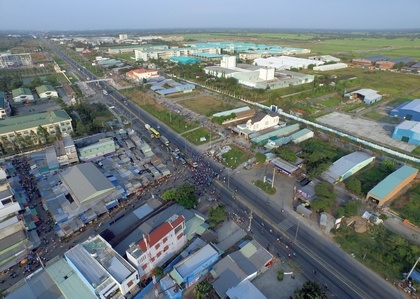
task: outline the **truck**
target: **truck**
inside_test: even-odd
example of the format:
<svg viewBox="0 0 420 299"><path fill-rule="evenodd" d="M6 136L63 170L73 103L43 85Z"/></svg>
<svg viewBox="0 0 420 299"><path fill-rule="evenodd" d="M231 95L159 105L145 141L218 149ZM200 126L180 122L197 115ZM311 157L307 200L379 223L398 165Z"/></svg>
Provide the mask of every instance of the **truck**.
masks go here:
<svg viewBox="0 0 420 299"><path fill-rule="evenodd" d="M169 141L165 136L161 135L161 137L160 137L162 142L165 146L169 146Z"/></svg>
<svg viewBox="0 0 420 299"><path fill-rule="evenodd" d="M103 93L104 95L108 95L108 91L105 89L103 89Z"/></svg>
<svg viewBox="0 0 420 299"><path fill-rule="evenodd" d="M151 126L149 124L145 124L145 128L150 131Z"/></svg>
<svg viewBox="0 0 420 299"><path fill-rule="evenodd" d="M196 162L192 159L187 159L187 163L191 166L195 168L199 167L198 166L198 163Z"/></svg>

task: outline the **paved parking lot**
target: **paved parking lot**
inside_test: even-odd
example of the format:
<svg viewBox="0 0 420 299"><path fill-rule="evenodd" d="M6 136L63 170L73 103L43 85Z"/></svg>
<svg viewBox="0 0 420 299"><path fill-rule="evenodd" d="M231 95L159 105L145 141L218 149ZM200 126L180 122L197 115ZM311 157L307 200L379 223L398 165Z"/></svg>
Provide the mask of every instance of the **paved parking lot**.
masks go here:
<svg viewBox="0 0 420 299"><path fill-rule="evenodd" d="M364 119L356 116L351 116L343 113L335 112L330 113L330 114L317 118L318 122L351 134L355 136L381 144L385 146L411 152L417 146L390 138L395 127L396 126L386 123L382 123Z"/></svg>

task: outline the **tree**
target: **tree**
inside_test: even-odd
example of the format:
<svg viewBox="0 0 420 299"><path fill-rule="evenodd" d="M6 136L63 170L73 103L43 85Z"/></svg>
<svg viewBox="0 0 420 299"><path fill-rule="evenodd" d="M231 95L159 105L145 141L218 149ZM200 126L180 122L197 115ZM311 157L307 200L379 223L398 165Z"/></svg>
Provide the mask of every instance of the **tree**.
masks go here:
<svg viewBox="0 0 420 299"><path fill-rule="evenodd" d="M297 157L295 153L290 147L286 146L283 146L279 148L274 150L274 153L278 155L280 157L289 162L295 162L297 161Z"/></svg>
<svg viewBox="0 0 420 299"><path fill-rule="evenodd" d="M263 154L259 152L258 151L255 155L256 161L258 163L264 163L266 160L266 156Z"/></svg>
<svg viewBox="0 0 420 299"><path fill-rule="evenodd" d="M170 189L172 190L167 190L162 194L162 198L165 200L170 201L170 200L174 200L176 196L176 191L177 193L176 189Z"/></svg>
<svg viewBox="0 0 420 299"><path fill-rule="evenodd" d="M152 272L154 276L155 274L156 278L160 278L164 276L164 269L161 267L157 267L155 268L154 268Z"/></svg>
<svg viewBox="0 0 420 299"><path fill-rule="evenodd" d="M205 281L200 281L202 282L198 283L194 290L194 293L196 297L196 299L203 299L208 298L209 294L211 290L212 286L209 282Z"/></svg>
<svg viewBox="0 0 420 299"><path fill-rule="evenodd" d="M302 288L299 289L299 288L294 291L294 299L326 299L327 297L324 290L321 287L318 282L314 281L308 281L303 284Z"/></svg>
<svg viewBox="0 0 420 299"><path fill-rule="evenodd" d="M344 204L340 206L337 210L337 217L345 216L348 217L354 216L358 214L360 209L362 206L362 202L360 201L355 200L351 200L349 201L348 201Z"/></svg>
<svg viewBox="0 0 420 299"><path fill-rule="evenodd" d="M218 223L222 222L227 218L226 216L225 207L223 204L219 204L218 206L210 208L208 214L209 220L210 224L209 222L210 227L215 227Z"/></svg>
<svg viewBox="0 0 420 299"><path fill-rule="evenodd" d="M314 210L319 211L323 211L331 209L334 206L336 198L336 194L335 194L333 186L327 182L321 182L315 186L315 189L316 197L311 204L311 206Z"/></svg>
<svg viewBox="0 0 420 299"><path fill-rule="evenodd" d="M188 209L195 207L197 203L197 198L195 194L194 195L195 189L194 185L192 185L188 183L184 183L177 188L177 192L175 197L175 201L182 206L183 206Z"/></svg>
<svg viewBox="0 0 420 299"><path fill-rule="evenodd" d="M58 124L57 126L56 124L55 129L55 134L57 139L61 139L62 135L62 132Z"/></svg>
<svg viewBox="0 0 420 299"><path fill-rule="evenodd" d="M361 195L362 193L362 188L361 181L354 177L355 176L350 176L349 178L344 181L346 188L358 195Z"/></svg>

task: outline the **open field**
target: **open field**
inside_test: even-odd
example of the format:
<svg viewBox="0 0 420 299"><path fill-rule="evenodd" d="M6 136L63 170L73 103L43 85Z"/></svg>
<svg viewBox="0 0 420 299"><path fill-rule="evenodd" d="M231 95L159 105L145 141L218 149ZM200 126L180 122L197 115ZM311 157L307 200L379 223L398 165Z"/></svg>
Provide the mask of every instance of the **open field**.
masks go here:
<svg viewBox="0 0 420 299"><path fill-rule="evenodd" d="M166 124L174 130L179 133L185 132L197 127L198 125L194 123L187 122L183 116L175 113L172 113L162 105L157 103L154 99L150 97L146 94L135 88L125 89L120 91L122 94L138 105L149 113L157 118Z"/></svg>
<svg viewBox="0 0 420 299"><path fill-rule="evenodd" d="M385 115L381 113L376 110L371 110L363 114L363 116L376 121L389 123L392 124L397 124L401 121L397 118L391 117L387 115Z"/></svg>
<svg viewBox="0 0 420 299"><path fill-rule="evenodd" d="M243 150L237 146L232 144L228 144L231 148L232 149L228 152L222 155L223 160L222 161L223 164L230 168L235 168L239 166L240 164L244 163L249 159L251 158L252 154Z"/></svg>
<svg viewBox="0 0 420 299"><path fill-rule="evenodd" d="M201 127L189 132L181 135L192 143L196 145L204 144L210 142L211 133L208 129ZM201 140L199 139L203 137L207 139L204 141L199 141ZM213 138L218 136L215 136L213 133Z"/></svg>
<svg viewBox="0 0 420 299"><path fill-rule="evenodd" d="M109 55L116 59L120 59L125 60L129 62L135 62L135 59L130 58L133 57L135 57L135 54L131 52L129 53L125 53L111 54Z"/></svg>
<svg viewBox="0 0 420 299"><path fill-rule="evenodd" d="M199 114L207 116L211 116L215 113L226 110L233 109L233 105L226 104L226 103L220 100L210 96L200 96L195 98L181 101L177 103Z"/></svg>

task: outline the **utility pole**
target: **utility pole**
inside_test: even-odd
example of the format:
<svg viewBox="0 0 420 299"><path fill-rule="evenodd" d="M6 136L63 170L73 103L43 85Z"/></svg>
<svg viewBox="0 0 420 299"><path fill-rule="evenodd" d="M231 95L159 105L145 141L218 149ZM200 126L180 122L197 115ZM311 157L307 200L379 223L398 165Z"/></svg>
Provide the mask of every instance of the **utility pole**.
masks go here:
<svg viewBox="0 0 420 299"><path fill-rule="evenodd" d="M271 187L274 188L275 173L275 166L273 169L273 174Z"/></svg>

